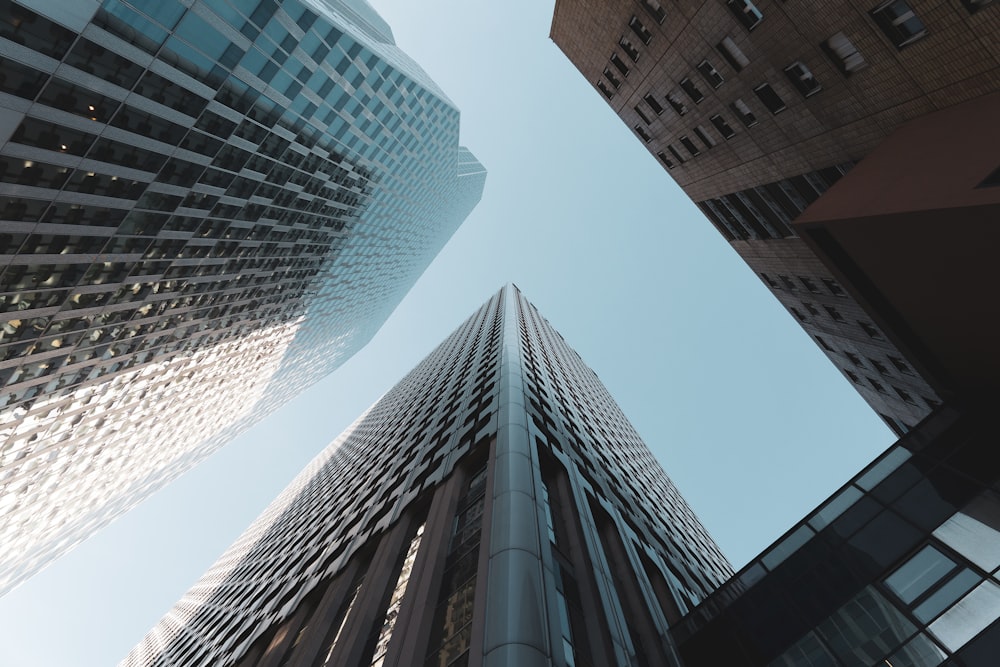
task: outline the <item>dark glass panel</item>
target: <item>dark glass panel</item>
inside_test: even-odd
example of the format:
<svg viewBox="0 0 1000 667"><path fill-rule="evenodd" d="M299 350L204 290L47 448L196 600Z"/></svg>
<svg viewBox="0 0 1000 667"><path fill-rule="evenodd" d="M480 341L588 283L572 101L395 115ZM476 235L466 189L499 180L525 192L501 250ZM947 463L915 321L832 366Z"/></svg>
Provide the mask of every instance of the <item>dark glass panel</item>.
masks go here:
<svg viewBox="0 0 1000 667"><path fill-rule="evenodd" d="M94 75L104 80L127 89L132 87L142 72L142 68L127 58L105 48L85 38L80 37L73 49L68 53L64 61L67 64Z"/></svg>
<svg viewBox="0 0 1000 667"><path fill-rule="evenodd" d="M27 99L32 100L36 97L48 79L48 74L8 59L0 58L0 91Z"/></svg>
<svg viewBox="0 0 1000 667"><path fill-rule="evenodd" d="M76 37L75 33L54 23L30 10L9 0L0 0L0 36L17 43L26 46L60 61Z"/></svg>
<svg viewBox="0 0 1000 667"><path fill-rule="evenodd" d="M856 533L849 541L851 546L863 552L881 567L888 567L925 537L924 533L920 531L891 511L886 510L880 514L867 525Z"/></svg>

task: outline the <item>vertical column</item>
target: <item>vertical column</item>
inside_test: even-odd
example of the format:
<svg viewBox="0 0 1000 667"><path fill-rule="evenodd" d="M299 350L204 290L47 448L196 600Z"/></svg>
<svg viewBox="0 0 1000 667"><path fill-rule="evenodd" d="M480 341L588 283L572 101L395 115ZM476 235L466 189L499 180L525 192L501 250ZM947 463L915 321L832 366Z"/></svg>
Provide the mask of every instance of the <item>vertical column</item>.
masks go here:
<svg viewBox="0 0 1000 667"><path fill-rule="evenodd" d="M311 667L320 657L321 651L330 648L325 642L331 642L334 634L332 629L348 601L359 566L358 558L352 558L347 565L327 586L310 622L310 628L296 648L288 664L289 667Z"/></svg>
<svg viewBox="0 0 1000 667"><path fill-rule="evenodd" d="M586 483L577 471L569 470L569 479L574 506L578 513L582 540L590 557L597 590L607 624L607 631L611 638L615 664L623 667L634 664L635 651L628 630L624 612L616 592L610 567L602 546L596 521L588 499L588 493L584 487Z"/></svg>
<svg viewBox="0 0 1000 667"><path fill-rule="evenodd" d="M485 667L547 667L549 663L548 625L540 556L540 510L536 502L535 478L539 476L528 433L521 364L520 340L515 290L509 286L504 288L503 333L500 363L498 431L487 548L489 556L486 586L486 607L483 646Z"/></svg>
<svg viewBox="0 0 1000 667"><path fill-rule="evenodd" d="M383 536L370 565L360 592L350 613L346 619L341 634L341 645L337 646L330 662L330 667L359 667L363 662L371 633L382 625L385 612L385 603L397 580L399 562L410 540L414 525L413 516L406 512Z"/></svg>
<svg viewBox="0 0 1000 667"><path fill-rule="evenodd" d="M442 566L447 556L456 507L461 490L468 480L468 475L461 467L457 467L451 476L435 490L430 506L419 553L411 575L411 580L399 612L396 634L391 643L383 667L401 667L409 665L421 665L428 650L427 644L442 578Z"/></svg>

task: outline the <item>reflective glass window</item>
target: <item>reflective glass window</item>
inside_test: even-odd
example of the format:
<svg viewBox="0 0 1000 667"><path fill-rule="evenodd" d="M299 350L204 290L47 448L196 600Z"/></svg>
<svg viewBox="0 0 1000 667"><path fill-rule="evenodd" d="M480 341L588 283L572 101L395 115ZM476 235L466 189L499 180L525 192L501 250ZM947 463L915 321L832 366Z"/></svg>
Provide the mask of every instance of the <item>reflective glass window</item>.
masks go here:
<svg viewBox="0 0 1000 667"><path fill-rule="evenodd" d="M1000 586L990 580L986 580L967 595L933 623L929 626L929 630L948 648L953 651L957 650L1000 616Z"/></svg>
<svg viewBox="0 0 1000 667"><path fill-rule="evenodd" d="M991 572L1000 566L1000 500L994 493L986 493L972 502L945 522L934 532L934 536L950 546L987 572Z"/></svg>
<svg viewBox="0 0 1000 667"><path fill-rule="evenodd" d="M911 603L951 572L956 567L956 563L931 545L927 545L900 567L885 580L886 585L905 602Z"/></svg>

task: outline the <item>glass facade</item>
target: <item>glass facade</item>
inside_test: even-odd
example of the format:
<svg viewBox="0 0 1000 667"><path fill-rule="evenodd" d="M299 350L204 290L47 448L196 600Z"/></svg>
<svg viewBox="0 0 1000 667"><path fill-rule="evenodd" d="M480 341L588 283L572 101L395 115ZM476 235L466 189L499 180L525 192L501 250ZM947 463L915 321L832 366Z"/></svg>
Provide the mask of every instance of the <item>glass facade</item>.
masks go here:
<svg viewBox="0 0 1000 667"><path fill-rule="evenodd" d="M767 665L777 667L884 665L988 667L994 663L1000 644L1000 467L994 458L992 403L962 408L942 407L716 592L673 629L685 665L696 667L723 664Z"/></svg>
<svg viewBox="0 0 1000 667"><path fill-rule="evenodd" d="M729 565L595 375L516 288L508 286L490 300L325 450L237 541L122 663L130 667L171 664L258 667L275 664L455 667L480 664L517 666L676 665L667 627L678 620L677 609L695 606L732 574Z"/></svg>
<svg viewBox="0 0 1000 667"><path fill-rule="evenodd" d="M366 343L480 198L486 172L458 142L459 112L423 71L395 46L389 29L364 1L108 0L88 7L0 0L0 374L0 592L5 591L326 374Z"/></svg>

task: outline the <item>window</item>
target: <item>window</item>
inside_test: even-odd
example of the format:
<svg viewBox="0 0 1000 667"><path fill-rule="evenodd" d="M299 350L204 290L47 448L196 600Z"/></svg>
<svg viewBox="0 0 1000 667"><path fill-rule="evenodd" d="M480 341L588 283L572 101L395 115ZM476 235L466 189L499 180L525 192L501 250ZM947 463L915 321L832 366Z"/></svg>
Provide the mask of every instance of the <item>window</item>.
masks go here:
<svg viewBox="0 0 1000 667"><path fill-rule="evenodd" d="M815 284L810 278L806 277L799 276L800 281L807 290L813 293L818 293L819 291L818 287Z"/></svg>
<svg viewBox="0 0 1000 667"><path fill-rule="evenodd" d="M675 163L670 159L666 155L664 152L658 152L657 155L660 159L665 165L668 169L672 169L675 167Z"/></svg>
<svg viewBox="0 0 1000 667"><path fill-rule="evenodd" d="M639 0L644 8L654 19L658 24L662 24L665 19L665 11L657 0Z"/></svg>
<svg viewBox="0 0 1000 667"><path fill-rule="evenodd" d="M614 91L608 87L606 83L601 80L596 81L596 85L601 92L610 100L614 95Z"/></svg>
<svg viewBox="0 0 1000 667"><path fill-rule="evenodd" d="M861 384L861 381L858 375L849 370L843 369L844 373L848 376L851 381L856 384Z"/></svg>
<svg viewBox="0 0 1000 667"><path fill-rule="evenodd" d="M753 88L754 92L767 109L773 114L777 114L786 109L784 102L769 84L765 83Z"/></svg>
<svg viewBox="0 0 1000 667"><path fill-rule="evenodd" d="M880 340L884 340L884 338L880 331L873 325L862 321L858 321L859 326L863 329L868 336L874 339Z"/></svg>
<svg viewBox="0 0 1000 667"><path fill-rule="evenodd" d="M637 62L639 55L637 48L624 36L620 36L619 45L633 62Z"/></svg>
<svg viewBox="0 0 1000 667"><path fill-rule="evenodd" d="M682 145L687 149L692 156L696 156L700 154L699 150L692 140L686 136L682 136L679 140Z"/></svg>
<svg viewBox="0 0 1000 667"><path fill-rule="evenodd" d="M824 349L828 351L834 351L834 349L829 345L825 339L820 336L816 335L814 337L821 346Z"/></svg>
<svg viewBox="0 0 1000 667"><path fill-rule="evenodd" d="M717 44L717 50L721 53L724 58L733 68L737 72L741 70L749 64L749 60L742 51L731 38L727 36Z"/></svg>
<svg viewBox="0 0 1000 667"><path fill-rule="evenodd" d="M897 386L893 385L894 390L904 402L915 405L917 404L914 398L905 390ZM879 371L880 370L884 369L884 365Z"/></svg>
<svg viewBox="0 0 1000 667"><path fill-rule="evenodd" d="M779 288L778 284L766 273L761 273L759 274L768 285L773 288Z"/></svg>
<svg viewBox="0 0 1000 667"><path fill-rule="evenodd" d="M637 115L648 125L651 121L649 117L645 113L637 104L634 108Z"/></svg>
<svg viewBox="0 0 1000 667"><path fill-rule="evenodd" d="M838 322L846 321L843 316L836 308L829 306L825 306L825 309L832 319Z"/></svg>
<svg viewBox="0 0 1000 667"><path fill-rule="evenodd" d="M868 360L872 367L876 370L882 375L889 375L889 370L885 365L878 361L869 357Z"/></svg>
<svg viewBox="0 0 1000 667"><path fill-rule="evenodd" d="M905 362L901 359L897 357L889 355L888 358L891 363L901 372L906 374L913 375L914 373L911 367Z"/></svg>
<svg viewBox="0 0 1000 667"><path fill-rule="evenodd" d="M609 68L605 68L603 74L614 87L616 89L620 88L621 84L621 80L617 78L613 72Z"/></svg>
<svg viewBox="0 0 1000 667"><path fill-rule="evenodd" d="M653 95L648 93L643 98L644 100L650 107L658 116L662 114L664 110L661 104L657 101Z"/></svg>
<svg viewBox="0 0 1000 667"><path fill-rule="evenodd" d="M835 280L831 279L822 279L822 281L831 293L836 296L846 296L846 294L841 286Z"/></svg>
<svg viewBox="0 0 1000 667"><path fill-rule="evenodd" d="M807 302L802 302L803 305L809 313L813 316L818 316L819 312L815 306L811 303Z"/></svg>
<svg viewBox="0 0 1000 667"><path fill-rule="evenodd" d="M779 278L787 289L792 290L796 290L796 285L788 276L779 274Z"/></svg>
<svg viewBox="0 0 1000 667"><path fill-rule="evenodd" d="M741 99L736 99L730 106L744 125L746 128L752 127L759 122L746 103Z"/></svg>
<svg viewBox="0 0 1000 667"><path fill-rule="evenodd" d="M962 0L963 4L966 8L970 14L976 12L992 3L993 0Z"/></svg>
<svg viewBox="0 0 1000 667"><path fill-rule="evenodd" d="M843 32L838 32L820 44L822 49L840 70L846 76L866 67L867 63L855 46Z"/></svg>
<svg viewBox="0 0 1000 667"><path fill-rule="evenodd" d="M724 78L708 60L704 60L696 67L709 85L716 89L720 87L724 81Z"/></svg>
<svg viewBox="0 0 1000 667"><path fill-rule="evenodd" d="M801 321L806 321L806 316L801 313L798 309L794 307L789 307L794 316Z"/></svg>
<svg viewBox="0 0 1000 667"><path fill-rule="evenodd" d="M883 394L887 393L884 387L880 383L873 379L869 378L868 379L869 384L878 392Z"/></svg>
<svg viewBox="0 0 1000 667"><path fill-rule="evenodd" d="M667 148L670 153L671 153L678 163L684 163L685 160L680 154L672 145L668 145Z"/></svg>
<svg viewBox="0 0 1000 667"><path fill-rule="evenodd" d="M665 96L668 102L678 115L684 115L688 111L680 96L675 90Z"/></svg>
<svg viewBox="0 0 1000 667"><path fill-rule="evenodd" d="M641 23L637 17L633 15L630 20L629 26L644 44L648 45L651 41L652 35L648 29Z"/></svg>
<svg viewBox="0 0 1000 667"><path fill-rule="evenodd" d="M695 133L705 146L709 149L717 145L717 141L709 135L707 129L702 126L697 126L693 129Z"/></svg>
<svg viewBox="0 0 1000 667"><path fill-rule="evenodd" d="M897 48L902 48L920 39L926 35L926 28L922 21L916 16L908 3L904 0L889 0L871 10L870 14L883 32Z"/></svg>
<svg viewBox="0 0 1000 667"><path fill-rule="evenodd" d="M642 126L636 125L634 128L635 132L643 139L643 141L647 143L651 141L652 137Z"/></svg>
<svg viewBox="0 0 1000 667"><path fill-rule="evenodd" d="M723 137L728 140L734 136L735 132L732 128L722 116L717 114L709 118L712 124Z"/></svg>
<svg viewBox="0 0 1000 667"><path fill-rule="evenodd" d="M927 545L901 566L886 579L885 583L899 599L908 604L912 604L957 568L957 564L931 545Z"/></svg>
<svg viewBox="0 0 1000 667"><path fill-rule="evenodd" d="M849 352L844 352L845 356L849 359L854 366L859 367L864 367L859 356L853 353Z"/></svg>
<svg viewBox="0 0 1000 667"><path fill-rule="evenodd" d="M753 31L762 20L763 15L750 0L728 0L727 5L732 13L737 19L748 31Z"/></svg>
<svg viewBox="0 0 1000 667"><path fill-rule="evenodd" d="M696 104L700 103L704 98L704 96L691 79L686 77L680 81L680 86Z"/></svg>
<svg viewBox="0 0 1000 667"><path fill-rule="evenodd" d="M625 62L621 59L617 53L612 53L610 59L611 63L619 70L624 77L627 77L629 73L629 69Z"/></svg>
<svg viewBox="0 0 1000 667"><path fill-rule="evenodd" d="M821 86L806 65L800 61L796 61L783 69L789 80L802 95L807 98L815 94L821 90Z"/></svg>

